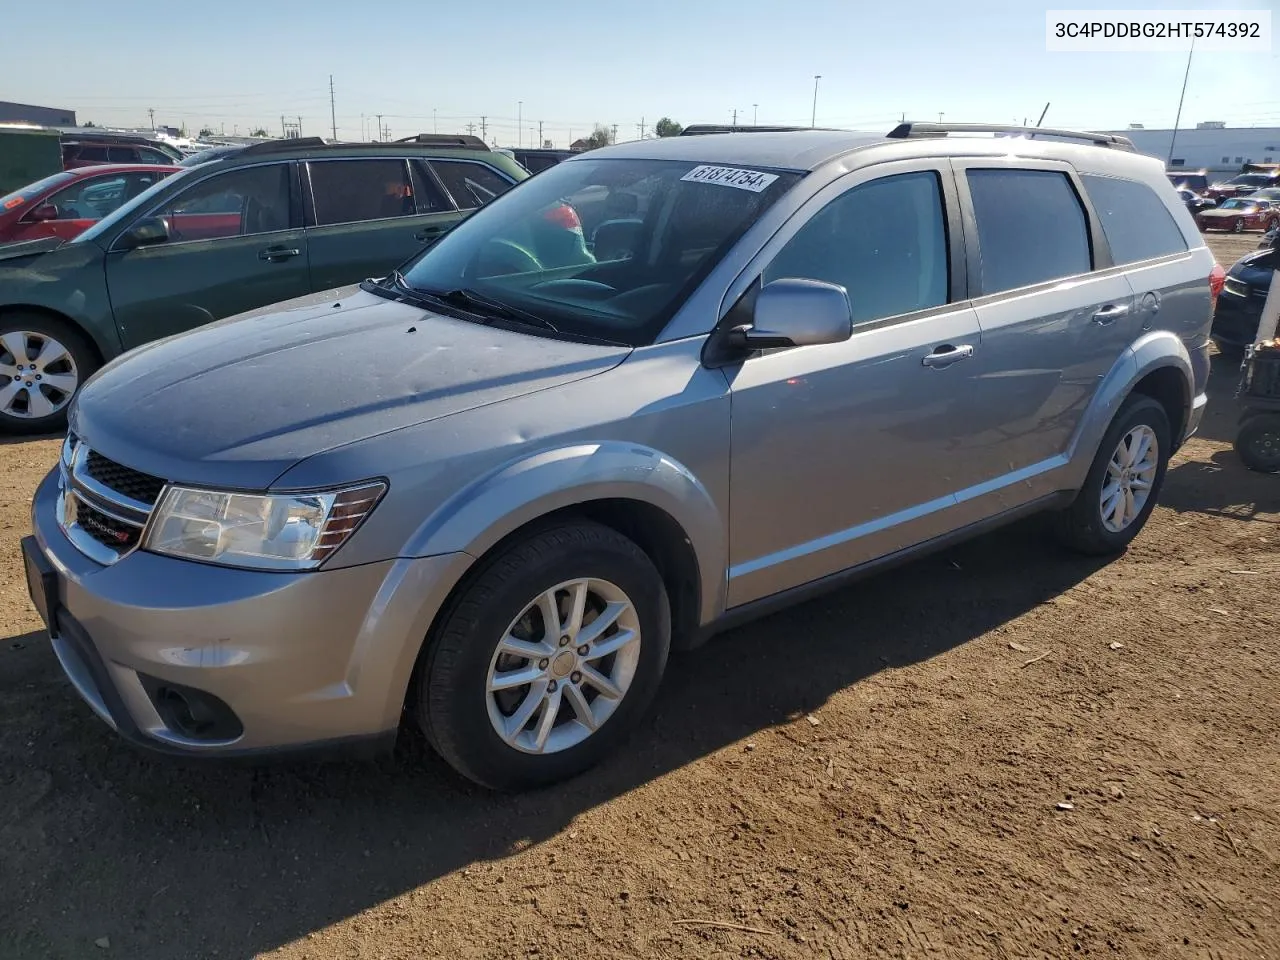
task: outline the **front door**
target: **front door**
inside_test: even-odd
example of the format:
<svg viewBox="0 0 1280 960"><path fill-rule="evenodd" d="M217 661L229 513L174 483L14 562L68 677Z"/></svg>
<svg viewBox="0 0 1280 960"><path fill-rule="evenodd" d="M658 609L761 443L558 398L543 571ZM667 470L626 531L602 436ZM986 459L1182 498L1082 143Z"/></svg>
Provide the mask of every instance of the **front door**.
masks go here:
<svg viewBox="0 0 1280 960"><path fill-rule="evenodd" d="M169 223L169 241L128 251L114 247L108 255L106 267L108 285L117 324L126 349L218 319L309 293L307 245L292 187L293 165L279 162L229 170L203 179L147 215L162 217Z"/></svg>
<svg viewBox="0 0 1280 960"><path fill-rule="evenodd" d="M82 178L51 195L34 208L38 210L51 206L56 216L52 219L33 219L30 213L20 221L13 236L13 240L27 240L53 236L70 241L96 222L164 177L166 173L134 171Z"/></svg>
<svg viewBox="0 0 1280 960"><path fill-rule="evenodd" d="M957 182L970 229L969 262L974 304L982 329L984 355L980 364L981 450L996 472L993 479L1006 506L1052 492L1058 480L1053 471L1064 465L1075 433L1102 380L1142 327L1124 271L1111 266L1100 227L1091 215L1080 181L1065 163L987 159L955 162Z"/></svg>
<svg viewBox="0 0 1280 960"><path fill-rule="evenodd" d="M762 283L790 276L839 283L848 293L855 324L852 337L844 343L766 351L727 371L732 397L729 605L734 606L790 588L936 536L949 528L956 490L975 483L981 466L965 453L973 432L970 422L975 383L972 373L984 350L976 315L964 297L961 235L950 168L940 163L909 161L858 171L818 193L758 255Z"/></svg>
<svg viewBox="0 0 1280 960"><path fill-rule="evenodd" d="M440 237L460 216L429 172L402 158L355 159L313 160L308 163L311 211L307 229L311 284L315 290L329 289L373 277L383 277Z"/></svg>

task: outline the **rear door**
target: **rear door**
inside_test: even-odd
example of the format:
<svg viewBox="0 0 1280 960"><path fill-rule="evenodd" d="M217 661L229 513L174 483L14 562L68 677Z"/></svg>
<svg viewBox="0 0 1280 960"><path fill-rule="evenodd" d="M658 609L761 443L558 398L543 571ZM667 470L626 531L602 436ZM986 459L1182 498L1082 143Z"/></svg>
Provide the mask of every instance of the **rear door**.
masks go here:
<svg viewBox="0 0 1280 960"><path fill-rule="evenodd" d="M983 158L953 162L965 215L971 289L982 330L983 354L975 372L981 379L982 449L993 487L1003 487L999 504L1009 506L1051 491L1053 470L1063 465L1074 434L1101 381L1133 339L1141 325L1123 269L1112 265L1103 235L1078 178L1068 164L1053 161Z"/></svg>
<svg viewBox="0 0 1280 960"><path fill-rule="evenodd" d="M224 317L305 294L310 288L295 165L287 161L230 169L198 181L143 215L166 218L170 229L169 242L125 251L115 242L107 257L107 279L116 321L126 349Z"/></svg>
<svg viewBox="0 0 1280 960"><path fill-rule="evenodd" d="M314 159L306 164L307 231L310 280L313 290L328 289L372 277L383 277L442 235L460 216L435 179L407 158Z"/></svg>
<svg viewBox="0 0 1280 960"><path fill-rule="evenodd" d="M478 161L434 159L426 162L448 191L459 209L465 211L473 210L491 201L513 187L515 183L486 164Z"/></svg>

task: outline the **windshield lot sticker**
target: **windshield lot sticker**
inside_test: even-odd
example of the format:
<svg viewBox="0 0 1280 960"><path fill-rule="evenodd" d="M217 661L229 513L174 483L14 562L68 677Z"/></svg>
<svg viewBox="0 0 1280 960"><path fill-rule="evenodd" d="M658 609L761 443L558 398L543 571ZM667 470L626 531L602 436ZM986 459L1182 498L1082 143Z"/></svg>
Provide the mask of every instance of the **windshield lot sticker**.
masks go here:
<svg viewBox="0 0 1280 960"><path fill-rule="evenodd" d="M777 175L750 170L710 165L699 165L681 177L681 181L708 183L736 188L758 193L763 191L778 179Z"/></svg>

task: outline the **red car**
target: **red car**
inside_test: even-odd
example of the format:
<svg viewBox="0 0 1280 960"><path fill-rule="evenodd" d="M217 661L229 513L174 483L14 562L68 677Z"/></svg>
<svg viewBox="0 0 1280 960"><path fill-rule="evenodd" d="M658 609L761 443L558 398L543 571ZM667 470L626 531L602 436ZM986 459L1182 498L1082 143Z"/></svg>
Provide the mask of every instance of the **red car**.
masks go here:
<svg viewBox="0 0 1280 960"><path fill-rule="evenodd" d="M1265 232L1280 221L1280 205L1267 200L1256 200L1252 198L1231 198L1222 202L1219 206L1203 210L1196 215L1196 222L1202 231L1221 230L1239 233L1248 230L1260 230Z"/></svg>
<svg viewBox="0 0 1280 960"><path fill-rule="evenodd" d="M65 171L47 177L0 198L0 243L55 237L68 241L124 203L169 175L183 168L176 166L103 164Z"/></svg>

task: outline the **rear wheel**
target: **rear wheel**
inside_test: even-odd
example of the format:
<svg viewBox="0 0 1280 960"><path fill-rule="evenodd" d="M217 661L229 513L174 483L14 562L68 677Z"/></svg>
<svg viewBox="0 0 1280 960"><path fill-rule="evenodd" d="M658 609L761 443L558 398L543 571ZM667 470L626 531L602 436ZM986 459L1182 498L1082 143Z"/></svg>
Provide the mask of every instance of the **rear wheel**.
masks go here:
<svg viewBox="0 0 1280 960"><path fill-rule="evenodd" d="M1232 232L1236 233L1240 233L1244 232L1245 227L1243 219L1235 219L1232 229Z"/></svg>
<svg viewBox="0 0 1280 960"><path fill-rule="evenodd" d="M1234 447L1243 464L1251 470L1266 473L1280 473L1280 414L1259 414L1250 417L1242 424L1234 442Z"/></svg>
<svg viewBox="0 0 1280 960"><path fill-rule="evenodd" d="M587 521L547 528L505 548L479 574L452 605L420 666L418 712L428 740L457 771L480 784L499 789L521 789L562 780L589 768L614 749L645 712L663 674L670 644L670 613L665 588L651 561L632 541L606 527Z"/></svg>
<svg viewBox="0 0 1280 960"><path fill-rule="evenodd" d="M65 429L67 408L76 391L97 366L95 354L85 336L69 324L36 314L13 313L0 316L0 432L38 435Z"/></svg>
<svg viewBox="0 0 1280 960"><path fill-rule="evenodd" d="M1084 484L1073 503L1060 516L1059 533L1062 540L1073 549L1091 555L1106 555L1122 552L1143 527L1155 505L1166 471L1171 448L1171 431L1167 415L1162 405L1150 397L1134 394L1125 401L1099 447Z"/></svg>

